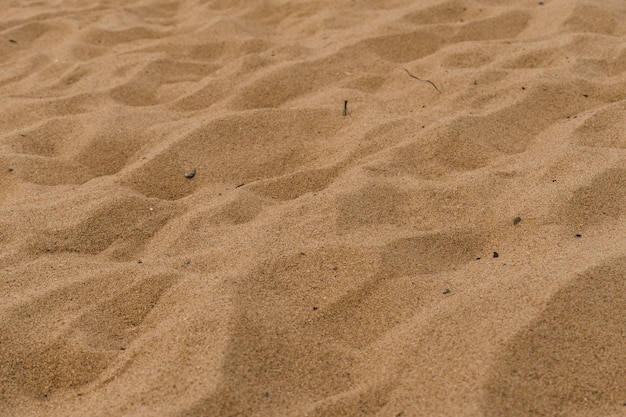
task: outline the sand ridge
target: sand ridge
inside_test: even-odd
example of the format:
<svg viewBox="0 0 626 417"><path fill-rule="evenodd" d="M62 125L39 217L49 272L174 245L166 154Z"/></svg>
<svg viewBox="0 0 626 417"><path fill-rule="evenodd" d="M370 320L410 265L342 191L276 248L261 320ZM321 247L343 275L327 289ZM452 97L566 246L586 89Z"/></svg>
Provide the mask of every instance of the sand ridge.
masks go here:
<svg viewBox="0 0 626 417"><path fill-rule="evenodd" d="M626 237L626 6L622 0L535 0L240 1L148 0L91 2L45 0L0 3L0 345L0 416L453 416L623 415L626 404L623 311Z"/></svg>

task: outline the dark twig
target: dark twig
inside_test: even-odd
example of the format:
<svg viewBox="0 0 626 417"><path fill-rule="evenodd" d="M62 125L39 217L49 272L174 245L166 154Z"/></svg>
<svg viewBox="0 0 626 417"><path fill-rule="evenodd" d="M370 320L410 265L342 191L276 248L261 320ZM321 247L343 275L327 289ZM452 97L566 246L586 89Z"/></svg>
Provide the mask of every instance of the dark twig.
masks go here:
<svg viewBox="0 0 626 417"><path fill-rule="evenodd" d="M344 103L343 116L347 116L349 114L347 108L348 104L348 100L344 100Z"/></svg>
<svg viewBox="0 0 626 417"><path fill-rule="evenodd" d="M421 82L430 83L440 94L441 92L437 86L430 80L424 80L412 74L406 69L404 69L410 77L411 77Z"/></svg>

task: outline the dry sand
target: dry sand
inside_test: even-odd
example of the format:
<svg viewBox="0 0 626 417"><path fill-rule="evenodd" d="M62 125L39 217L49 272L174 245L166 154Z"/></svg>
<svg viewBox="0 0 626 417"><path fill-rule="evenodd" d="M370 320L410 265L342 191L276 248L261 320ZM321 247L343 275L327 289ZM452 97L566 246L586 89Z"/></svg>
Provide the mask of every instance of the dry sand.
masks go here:
<svg viewBox="0 0 626 417"><path fill-rule="evenodd" d="M626 407L626 3L622 0L411 0L120 1L0 1L0 416L92 416L625 416Z"/></svg>

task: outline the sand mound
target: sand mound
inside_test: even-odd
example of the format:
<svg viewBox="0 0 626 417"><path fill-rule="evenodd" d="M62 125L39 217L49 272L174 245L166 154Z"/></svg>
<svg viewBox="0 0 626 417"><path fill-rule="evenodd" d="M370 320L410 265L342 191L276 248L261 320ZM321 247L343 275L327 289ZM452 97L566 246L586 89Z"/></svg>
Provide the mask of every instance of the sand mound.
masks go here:
<svg viewBox="0 0 626 417"><path fill-rule="evenodd" d="M47 1L0 3L0 362L0 416L453 416L624 415L626 370L624 309L626 262L626 6L623 1L548 0L308 1L113 1L94 3Z"/></svg>

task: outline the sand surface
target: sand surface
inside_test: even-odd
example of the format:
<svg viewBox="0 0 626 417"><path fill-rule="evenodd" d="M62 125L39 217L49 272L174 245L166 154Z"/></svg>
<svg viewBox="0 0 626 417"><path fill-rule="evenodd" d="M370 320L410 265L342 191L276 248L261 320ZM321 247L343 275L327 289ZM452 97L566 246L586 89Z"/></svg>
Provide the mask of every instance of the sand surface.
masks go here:
<svg viewBox="0 0 626 417"><path fill-rule="evenodd" d="M0 417L148 416L183 417L222 416L626 416L626 3L622 0L340 0L243 0L31 1L0 1Z"/></svg>

